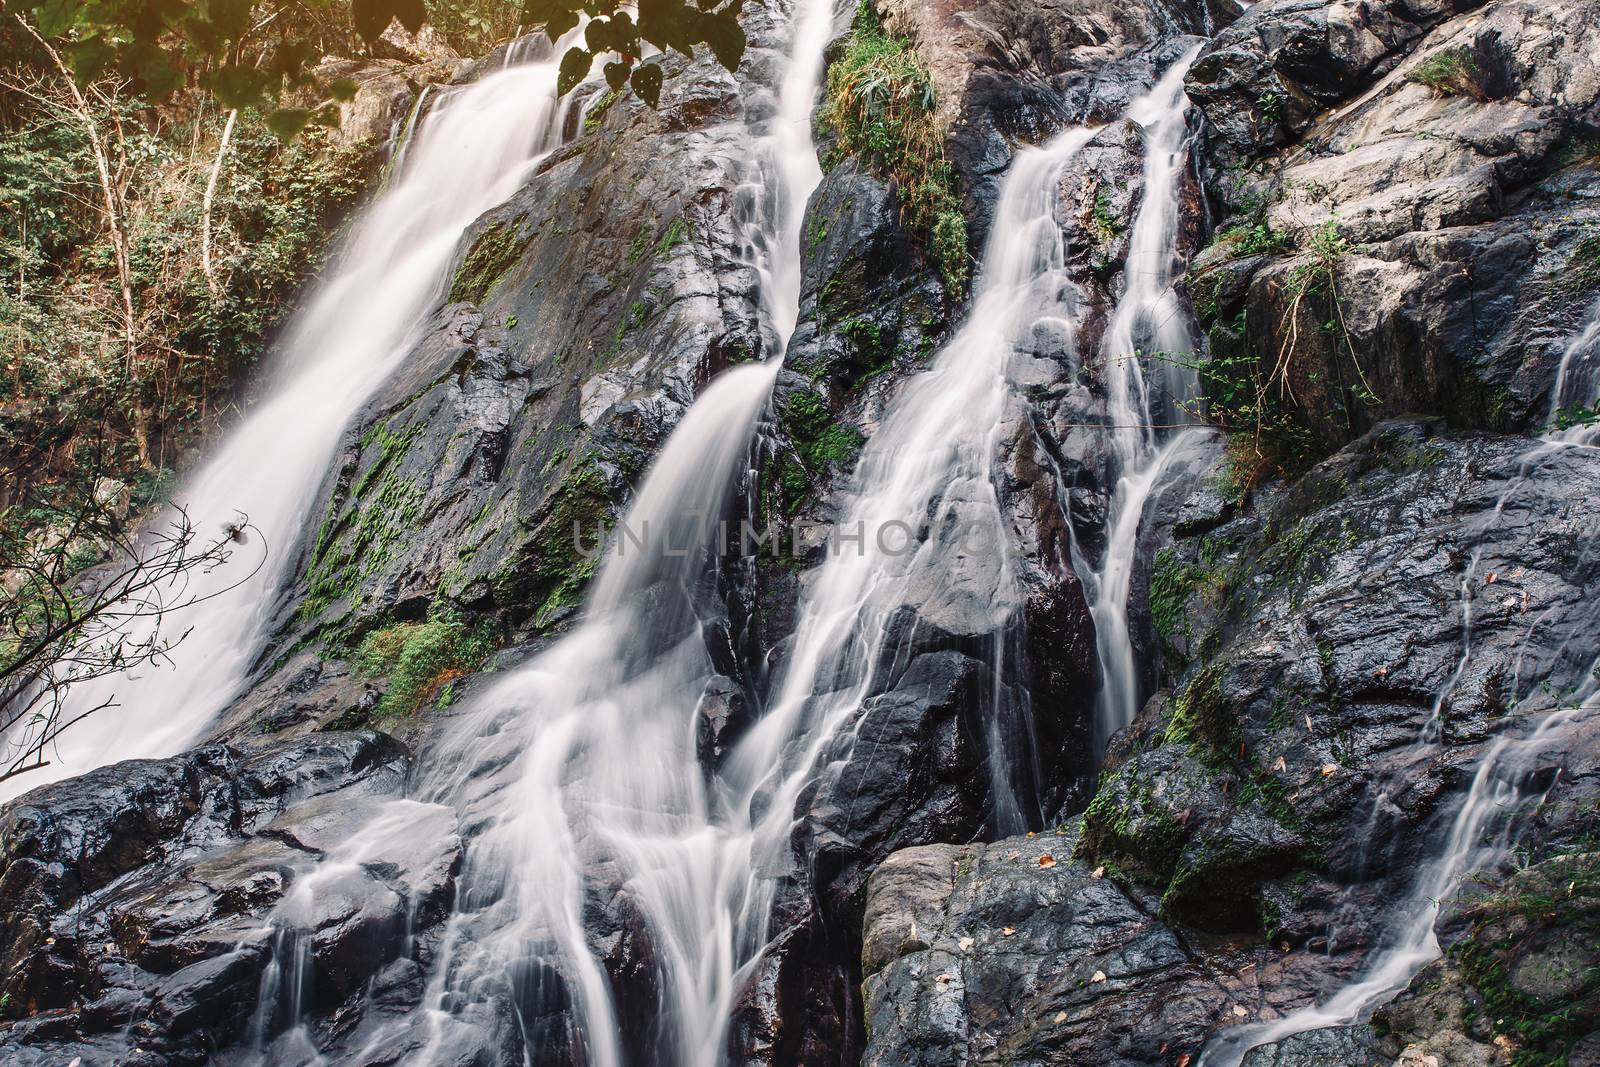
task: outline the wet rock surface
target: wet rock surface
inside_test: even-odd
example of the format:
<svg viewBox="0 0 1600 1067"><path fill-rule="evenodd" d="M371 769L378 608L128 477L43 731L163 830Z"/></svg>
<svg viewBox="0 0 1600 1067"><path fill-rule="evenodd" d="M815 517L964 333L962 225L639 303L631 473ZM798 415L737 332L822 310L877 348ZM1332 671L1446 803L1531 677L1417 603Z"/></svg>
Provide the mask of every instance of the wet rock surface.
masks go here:
<svg viewBox="0 0 1600 1067"><path fill-rule="evenodd" d="M401 800L411 755L386 734L322 734L242 750L213 745L170 759L119 764L26 794L6 807L0 830L0 922L4 922L4 980L9 1022L0 1028L0 1057L17 1064L204 1063L219 1047L277 1036L274 976L292 966L295 938L304 938L304 986L316 1005L333 1010L385 969L407 961L413 932L437 922L449 908L459 856L454 816L448 809Z"/></svg>
<svg viewBox="0 0 1600 1067"><path fill-rule="evenodd" d="M1497 733L1524 734L1587 677L1594 655L1590 591L1600 577L1585 500L1600 473L1594 453L1521 439L1453 434L1425 422L1388 425L1324 463L1291 489L1259 498L1234 518L1177 540L1163 565L1178 572L1168 640L1179 660L1195 659L1112 745L1098 791L1083 817L1056 831L974 847L900 851L880 866L868 891L864 967L872 1035L866 1062L1170 1063L1231 1026L1271 1019L1328 994L1383 943L1394 908L1449 834L1456 800ZM1600 793L1588 740L1596 725L1581 721L1536 754L1513 825L1533 854L1581 855L1596 827L1591 808ZM1449 1026L1405 1005L1430 995L1427 971L1396 1006L1383 1043L1367 1031L1300 1037L1254 1054L1251 1064L1354 1063L1369 1050L1450 1056ZM1480 920L1473 936L1534 953L1527 975L1577 975L1550 945ZM1556 993L1556 978L1530 977L1544 999L1528 1002L1531 1016ZM1466 917L1441 919L1441 939L1455 945ZM1477 973L1518 974L1515 954ZM1438 703L1439 743L1419 744ZM1583 908L1559 908L1557 924L1585 922ZM1470 624L1470 656L1463 660L1463 595ZM1590 892L1591 875L1581 873L1564 892ZM1529 641L1532 620L1553 639ZM1528 898L1508 888L1487 900Z"/></svg>
<svg viewBox="0 0 1600 1067"><path fill-rule="evenodd" d="M1048 322L1017 342L993 460L1005 554L941 552L893 617L860 707L821 755L775 880L774 940L734 1006L727 1057L739 1063L1183 1065L1214 1035L1316 1002L1368 964L1495 740L1525 733L1593 670L1600 568L1591 503L1600 493L1597 453L1516 436L1547 421L1556 366L1600 292L1600 174L1587 141L1600 132L1594 13L1578 0L1310 1L1015 4L884 0L881 16L929 68L977 251L1013 152L1077 121L1105 125L1061 172L1055 218L1080 315L1075 338ZM0 814L0 1060L28 1064L291 1062L311 1044L337 1063L588 1063L572 974L532 952L525 970L438 1018L423 1011L465 836L483 829L495 798L460 815L404 798L411 757L398 740L359 729L376 715L385 684L351 662L363 636L449 608L514 645L495 665L517 664L571 626L596 565L571 540L616 515L704 382L732 364L769 356L743 224L754 210L741 169L748 125L771 113L773 15L751 11L752 50L738 76L672 57L661 110L624 98L583 98L517 195L476 223L413 351L352 426L319 497L255 685L217 727L223 745L97 772L23 798ZM1103 554L1117 471L1106 447L1104 328L1131 279L1130 227L1143 195L1144 131L1116 116L1203 35L1212 35L1189 74L1195 166L1180 179L1177 247L1209 360L1275 367L1311 442L1288 477L1242 477L1220 434L1199 434L1147 505L1129 606L1148 704L1100 761L1095 754L1096 639L1078 566ZM1593 922L1597 737L1592 723L1561 734L1517 781L1525 869L1485 869L1436 927L1446 952L1367 1025L1318 1029L1250 1051L1247 1065L1506 1063L1508 1043L1584 1063L1600 1057ZM779 522L835 519L860 453L905 385L962 323L964 295L948 291L901 220L900 191L851 160L832 159L803 224L801 316L752 463L750 514ZM715 668L691 727L706 780L755 720L791 649L803 587L829 549L814 543L726 562L702 626ZM662 1058L660 962L640 908L614 870L593 869L577 907L614 998L630 1063ZM1021 837L995 807L996 708L1027 726ZM290 1028L288 966L299 953L310 971L303 1031ZM382 722L409 742L445 718L432 690L419 718ZM360 121L392 120L394 83L375 76ZM1006 626L972 589L994 589L1007 560Z"/></svg>

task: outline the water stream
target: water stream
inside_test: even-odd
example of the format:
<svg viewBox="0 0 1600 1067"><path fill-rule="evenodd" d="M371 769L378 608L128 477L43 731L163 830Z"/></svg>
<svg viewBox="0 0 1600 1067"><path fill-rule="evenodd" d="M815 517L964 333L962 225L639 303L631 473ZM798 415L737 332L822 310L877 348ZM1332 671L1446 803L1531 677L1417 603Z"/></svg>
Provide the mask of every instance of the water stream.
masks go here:
<svg viewBox="0 0 1600 1067"><path fill-rule="evenodd" d="M267 562L244 584L164 620L164 632L191 631L171 653L170 663L146 668L139 676L115 675L74 688L66 712L114 698L115 704L63 734L46 769L0 784L0 798L120 759L168 756L195 742L245 684L302 530L345 427L409 350L425 315L438 303L463 234L471 222L518 190L539 157L560 134L554 58L504 69L469 85L438 90L405 147L386 189L356 222L320 285L286 330L274 389L173 495L205 542L242 512L261 531ZM232 565L184 576L182 598L201 597L238 580Z"/></svg>
<svg viewBox="0 0 1600 1067"><path fill-rule="evenodd" d="M1417 874L1406 897L1393 912L1385 939L1357 977L1325 999L1273 1020L1225 1032L1208 1045L1197 1067L1236 1067L1251 1048L1311 1030L1358 1023L1406 988L1421 969L1439 957L1441 949L1434 927L1441 911L1472 873L1491 871L1506 859L1515 843L1516 815L1538 805L1540 793L1527 784L1540 756L1563 739L1570 728L1600 707L1600 661L1581 673L1582 683L1558 707L1537 712L1538 720L1519 737L1514 725L1490 741L1479 758L1471 784L1460 797L1439 852ZM1487 535L1545 459L1568 448L1593 448L1594 426L1549 431L1518 458L1517 470L1479 523L1480 538L1470 554L1460 584L1461 652L1454 670L1438 692L1413 744L1423 757L1443 753L1443 712L1473 657L1473 605L1483 579L1479 574ZM1599 302L1565 349L1551 393L1550 418L1566 404L1586 407L1600 402L1600 380L1593 360L1600 343L1600 306ZM1379 786L1367 835L1374 833L1383 806L1392 806L1390 782Z"/></svg>
<svg viewBox="0 0 1600 1067"><path fill-rule="evenodd" d="M1112 734L1132 721L1141 700L1141 678L1129 625L1129 602L1145 506L1175 461L1196 443L1197 430L1172 434L1169 429L1190 421L1186 405L1197 393L1196 374L1191 368L1195 346L1187 314L1173 287L1181 268L1177 250L1179 184L1189 158L1188 102L1183 79L1199 52L1198 44L1165 73L1150 93L1133 105L1128 114L1144 131L1143 197L1131 231L1125 271L1125 289L1100 346L1106 379L1111 469L1116 480L1108 508L1106 549L1098 564L1077 563L1088 589L1102 680L1095 725L1097 749L1102 750Z"/></svg>

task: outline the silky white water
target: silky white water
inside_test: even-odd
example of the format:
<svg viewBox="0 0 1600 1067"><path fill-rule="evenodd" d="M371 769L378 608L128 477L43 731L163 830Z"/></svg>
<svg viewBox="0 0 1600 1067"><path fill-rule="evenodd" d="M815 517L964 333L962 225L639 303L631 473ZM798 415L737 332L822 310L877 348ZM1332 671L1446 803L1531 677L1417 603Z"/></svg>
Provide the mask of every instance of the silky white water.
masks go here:
<svg viewBox="0 0 1600 1067"><path fill-rule="evenodd" d="M607 560L581 628L464 708L451 734L432 755L424 800L452 802L462 811L472 843L458 906L434 976L421 1062L483 1030L496 998L511 999L525 1026L534 1026L552 984L571 996L579 1033L536 1034L538 1041L577 1044L597 1064L621 1064L630 1054L658 1062L700 1065L721 1062L732 1004L764 949L776 878L788 870L794 809L824 747L837 739L871 692L890 613L909 605L935 621L949 611L1001 632L1019 607L991 468L1009 389L1006 366L1022 337L1052 330L1071 355L1079 309L1055 215L1058 170L1092 135L1073 129L1042 149L1019 152L1005 181L967 323L924 372L906 383L862 455L843 510L845 540L806 581L794 636L770 705L713 775L699 763L695 734L698 708L714 676L700 616L715 530L776 368L772 365L731 371L699 399L656 462L625 523L633 531L674 528L670 542L693 550L669 561L649 539ZM663 1001L658 1019L624 1020L591 937L592 902L617 895L648 931ZM798 257L798 227L785 238Z"/></svg>
<svg viewBox="0 0 1600 1067"><path fill-rule="evenodd" d="M1100 346L1105 375L1112 473L1116 480L1109 505L1105 554L1098 566L1078 566L1088 588L1102 681L1096 713L1096 746L1102 750L1110 735L1132 721L1140 699L1140 676L1129 628L1129 600L1144 507L1174 461L1195 444L1196 430L1170 435L1164 429L1188 421L1185 404L1193 398L1198 384L1192 368L1194 344L1186 312L1174 288L1181 266L1177 251L1179 216L1178 190L1189 157L1188 103L1183 80L1199 51L1197 45L1165 73L1151 92L1134 104L1127 115L1144 130L1143 197L1131 231L1125 271L1125 289Z"/></svg>
<svg viewBox="0 0 1600 1067"><path fill-rule="evenodd" d="M1277 1019L1225 1032L1207 1046L1197 1067L1236 1067L1251 1048L1311 1030L1357 1023L1406 988L1421 969L1441 955L1435 927L1440 911L1472 873L1490 870L1504 861L1514 843L1512 815L1535 807L1539 799L1524 788L1524 780L1541 754L1560 741L1571 726L1600 707L1600 661L1581 674L1582 682L1563 706L1543 712L1534 728L1523 738L1505 732L1493 740L1480 757L1471 785L1461 798L1442 848L1417 876L1408 895L1395 912L1387 938L1356 978L1325 999ZM1600 380L1593 362L1600 340L1599 302L1564 350L1551 393L1550 419L1565 405L1590 406L1600 402ZM1441 752L1443 709L1473 659L1473 596L1485 547L1481 539L1470 555L1460 584L1461 654L1420 727L1415 744L1423 752ZM1498 523L1509 502L1537 473L1543 459L1569 448L1593 449L1594 426L1549 431L1519 458L1519 468L1480 523L1484 535ZM1388 790L1380 787L1366 835L1370 837L1384 804L1389 803Z"/></svg>
<svg viewBox="0 0 1600 1067"><path fill-rule="evenodd" d="M750 837L729 831L724 792L708 781L699 763L696 729L700 704L716 675L700 610L711 603L720 519L746 471L756 425L780 368L780 359L727 371L700 395L657 456L609 551L578 629L471 701L428 754L421 796L456 806L471 837L457 898L420 1015L371 1036L370 1049L395 1040L411 1041L407 1062L430 1063L497 1026L497 1005L509 1004L531 1063L575 1045L588 1062L605 1067L636 1058L701 1067L720 1062L733 1001L761 949L766 917L751 897ZM800 229L805 204L821 175L809 133L825 47L837 21L834 0L797 0L777 110L752 142L747 187L752 205L744 234L761 282L762 329L780 353L799 313ZM663 1002L650 1020L622 1020L604 964L595 957L586 902L615 892L633 905L625 913L647 929ZM570 1021L542 1031L553 997L571 999ZM420 1041L400 1033L422 1027ZM624 1034L624 1021L644 1036Z"/></svg>
<svg viewBox="0 0 1600 1067"><path fill-rule="evenodd" d="M324 280L285 333L275 387L173 496L206 542L242 513L260 530L268 555L265 565L239 587L162 620L165 634L191 630L164 665L146 667L138 676L113 676L77 687L68 698L67 712L112 698L116 702L65 733L49 754L50 766L0 785L0 798L116 760L170 755L195 742L242 687L321 483L346 425L406 354L422 319L437 303L464 231L475 219L510 196L559 129L554 59L496 72L469 86L440 90L405 147L404 159L382 194L356 223ZM206 573L189 573L182 599L204 596L234 582L260 543L240 547L235 562Z"/></svg>

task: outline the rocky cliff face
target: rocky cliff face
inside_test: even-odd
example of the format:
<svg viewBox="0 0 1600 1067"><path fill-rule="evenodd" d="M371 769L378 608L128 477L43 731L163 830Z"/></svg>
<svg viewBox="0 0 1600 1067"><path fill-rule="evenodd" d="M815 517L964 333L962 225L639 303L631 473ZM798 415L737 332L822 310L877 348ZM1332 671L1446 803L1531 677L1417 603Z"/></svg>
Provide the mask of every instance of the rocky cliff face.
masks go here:
<svg viewBox="0 0 1600 1067"><path fill-rule="evenodd" d="M1097 756L1094 697L1102 682L1084 563L1105 553L1119 472L1108 447L1107 360L1074 360L1044 332L1015 352L993 469L1021 606L1003 632L947 591L986 560L957 556L894 617L887 662L800 800L768 950L733 1010L728 1059L741 1063L1193 1065L1240 1027L1268 1026L1370 974L1419 922L1446 950L1372 1015L1254 1040L1246 1064L1600 1063L1595 907L1600 721L1584 717L1600 652L1600 559L1591 502L1600 491L1600 451L1533 435L1595 400L1557 386L1600 296L1600 23L1585 0L1281 0L1046 4L885 0L876 9L929 73L976 252L1014 151L1073 123L1097 128L1059 175L1056 217L1083 309L1077 351L1094 352L1133 276L1129 231L1142 198L1146 133L1121 113L1190 51L1191 163L1177 184L1184 309L1201 333L1199 416L1218 426L1175 461L1139 523L1129 629L1148 702ZM7 1063L227 1063L321 1052L332 1062L380 1065L439 1052L420 1031L463 851L484 817L406 798L412 762L479 679L452 663L399 715L359 650L372 636L446 617L514 664L570 627L594 570L569 533L615 516L696 394L720 370L773 352L740 223L752 208L739 175L748 122L770 112L782 12L748 13L753 48L738 74L672 58L660 111L605 94L573 101L564 144L467 235L450 287L401 369L353 423L318 499L252 686L201 750L107 769L24 796L0 818L0 917ZM857 451L967 309L903 219L895 185L821 133L827 173L807 207L800 314L746 492L753 514L825 522L839 514ZM699 727L708 770L747 727L790 648L815 549L726 561L707 631L720 680ZM516 977L516 1017L485 1020L448 1052L449 1063L589 1062L569 987L543 973ZM661 999L649 935L619 892L589 905L592 950L628 1010L624 1046L647 1061ZM1000 703L1028 707L1024 837L997 822L990 717ZM1451 847L1467 857L1439 914L1418 907ZM352 826L387 821L377 852L349 854ZM302 940L276 938L270 915L300 908ZM1493 813L1464 825L1466 800L1493 795Z"/></svg>

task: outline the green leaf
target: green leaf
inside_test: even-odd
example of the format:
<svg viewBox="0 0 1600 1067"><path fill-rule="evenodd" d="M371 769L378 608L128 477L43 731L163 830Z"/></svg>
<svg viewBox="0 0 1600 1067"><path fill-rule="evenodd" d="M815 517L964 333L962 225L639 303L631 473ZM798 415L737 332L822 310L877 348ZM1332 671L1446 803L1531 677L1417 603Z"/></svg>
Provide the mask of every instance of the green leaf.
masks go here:
<svg viewBox="0 0 1600 1067"><path fill-rule="evenodd" d="M739 23L736 14L719 13L703 15L701 21L701 35L721 65L730 72L735 71L739 65L747 43L746 35Z"/></svg>
<svg viewBox="0 0 1600 1067"><path fill-rule="evenodd" d="M554 43L579 23L580 0L525 0L522 6L522 21L527 25L533 27L543 26L548 37Z"/></svg>
<svg viewBox="0 0 1600 1067"><path fill-rule="evenodd" d="M586 78L592 62L592 56L586 49L574 46L563 55L559 68L557 85L558 95L564 95L569 92Z"/></svg>
<svg viewBox="0 0 1600 1067"><path fill-rule="evenodd" d="M221 37L231 40L236 40L242 37L249 27L254 6L254 0L207 0L206 12L212 26Z"/></svg>
<svg viewBox="0 0 1600 1067"><path fill-rule="evenodd" d="M59 36L76 24L78 18L79 6L76 0L46 0L35 8L36 29L41 36L48 38Z"/></svg>
<svg viewBox="0 0 1600 1067"><path fill-rule="evenodd" d="M313 118L312 112L302 109L286 108L273 111L266 116L265 121L270 130L284 142L292 141Z"/></svg>
<svg viewBox="0 0 1600 1067"><path fill-rule="evenodd" d="M640 36L663 50L670 48L692 58L693 47L699 35L701 12L687 7L681 0L639 0L638 13Z"/></svg>
<svg viewBox="0 0 1600 1067"><path fill-rule="evenodd" d="M352 0L352 17L355 28L362 38L370 42L376 40L395 18L410 32L416 32L425 21L426 15L424 0Z"/></svg>
<svg viewBox="0 0 1600 1067"><path fill-rule="evenodd" d="M395 16L409 33L416 34L427 20L425 0L394 0L395 6Z"/></svg>
<svg viewBox="0 0 1600 1067"><path fill-rule="evenodd" d="M332 98L337 101L346 102L354 99L359 87L357 82L350 78L337 78L329 86L329 91Z"/></svg>
<svg viewBox="0 0 1600 1067"><path fill-rule="evenodd" d="M659 64L648 63L639 65L632 73L631 82L634 91L653 109L658 106L663 77Z"/></svg>
<svg viewBox="0 0 1600 1067"><path fill-rule="evenodd" d="M619 61L610 61L604 65L603 72L608 85L615 91L620 91L627 82L630 66L629 62Z"/></svg>

